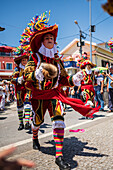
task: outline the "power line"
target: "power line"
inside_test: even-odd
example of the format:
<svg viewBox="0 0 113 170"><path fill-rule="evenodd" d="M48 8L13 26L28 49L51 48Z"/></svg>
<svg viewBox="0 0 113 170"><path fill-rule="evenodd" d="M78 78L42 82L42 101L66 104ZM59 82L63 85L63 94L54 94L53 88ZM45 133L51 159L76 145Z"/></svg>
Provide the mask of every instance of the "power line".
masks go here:
<svg viewBox="0 0 113 170"><path fill-rule="evenodd" d="M106 41L104 41L92 36L92 38L93 38L99 41L104 42ZM83 33L89 36L90 35L84 32Z"/></svg>
<svg viewBox="0 0 113 170"><path fill-rule="evenodd" d="M58 40L62 40L68 38L70 38L74 36L78 36L80 34L75 34L73 35L72 35L64 37L59 38ZM101 23L110 18L110 16L106 18L94 25L97 25ZM19 28L20 29L22 27L18 27L11 25L6 24L7 26L16 27L14 28ZM99 41L104 42L106 41L104 41L92 36L93 38ZM90 35L86 33L83 31L81 32L89 36ZM0 43L0 44L5 45L7 44ZM89 26L87 30L85 30L86 32L89 28Z"/></svg>
<svg viewBox="0 0 113 170"><path fill-rule="evenodd" d="M68 38L79 35L80 34L73 34L75 35L71 35L66 37L62 37L57 40L59 40L63 39Z"/></svg>
<svg viewBox="0 0 113 170"><path fill-rule="evenodd" d="M22 29L22 27L18 27L13 25L7 24L3 22L1 23L7 26L16 28L21 29Z"/></svg>
<svg viewBox="0 0 113 170"><path fill-rule="evenodd" d="M70 36L60 38L57 40L59 40L72 37L80 34L75 34ZM106 18L94 25L97 25L101 23L110 18L110 16ZM106 41L104 41L92 36L92 38L93 38L99 41L104 42ZM82 33L83 33L89 36L90 35L82 31ZM88 29L84 30L87 31L90 27L89 25Z"/></svg>
<svg viewBox="0 0 113 170"><path fill-rule="evenodd" d="M110 16L101 21L94 25L97 25L101 23L110 18Z"/></svg>
<svg viewBox="0 0 113 170"><path fill-rule="evenodd" d="M57 39L59 40L72 37L80 34L73 34L75 35L66 36L68 37L64 37ZM104 41L92 36L93 38L99 41L104 42L106 41ZM89 36L90 35L84 32L81 33L83 33Z"/></svg>
<svg viewBox="0 0 113 170"><path fill-rule="evenodd" d="M106 18L96 24L95 25L95 26L101 23L110 18L110 16ZM89 30L90 26L88 26L88 27L85 31Z"/></svg>
<svg viewBox="0 0 113 170"><path fill-rule="evenodd" d="M99 21L100 15L101 17L104 12L105 11L103 11L102 10L99 14L98 16L97 14L97 16L94 20L95 23L98 19Z"/></svg>

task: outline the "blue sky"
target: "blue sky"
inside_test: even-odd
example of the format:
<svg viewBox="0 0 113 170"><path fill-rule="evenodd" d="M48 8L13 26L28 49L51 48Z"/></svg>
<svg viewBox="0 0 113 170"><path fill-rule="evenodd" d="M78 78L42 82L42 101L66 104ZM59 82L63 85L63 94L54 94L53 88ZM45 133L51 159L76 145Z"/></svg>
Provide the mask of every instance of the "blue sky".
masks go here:
<svg viewBox="0 0 113 170"><path fill-rule="evenodd" d="M89 2L86 0L31 0L10 0L4 1L2 0L0 4L1 7L0 12L0 26L5 27L5 31L0 32L0 45L2 44L6 44L10 46L17 46L19 45L19 41L21 37L20 35L22 34L24 29L30 21L36 14L40 14L46 11L47 11L51 10L50 21L49 19L49 24L53 25L55 23L59 25L58 37L57 40L59 47L59 52L75 38L79 38L79 30L77 26L74 22L74 20L77 20L79 25L81 28L81 30L88 34L89 34L89 29L88 29L90 24L89 19ZM96 31L91 35L95 38L93 38L92 41L97 43L106 42L113 36L113 17L112 17L102 10L101 5L106 2L108 1L106 0L92 0L92 25L96 25ZM88 40L89 42L89 37L87 34L86 40Z"/></svg>

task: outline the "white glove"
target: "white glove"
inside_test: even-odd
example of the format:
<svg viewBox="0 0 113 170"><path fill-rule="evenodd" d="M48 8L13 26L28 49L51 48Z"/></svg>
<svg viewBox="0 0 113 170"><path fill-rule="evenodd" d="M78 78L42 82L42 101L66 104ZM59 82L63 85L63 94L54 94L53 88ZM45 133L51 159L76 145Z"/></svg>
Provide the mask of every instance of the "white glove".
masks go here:
<svg viewBox="0 0 113 170"><path fill-rule="evenodd" d="M81 80L83 80L83 75L81 71L77 72L74 76L73 74L73 81L75 85L76 86L80 86L81 84Z"/></svg>
<svg viewBox="0 0 113 170"><path fill-rule="evenodd" d="M41 65L39 68L36 68L35 75L36 79L40 81L43 81L44 77L43 73L42 72L43 69Z"/></svg>
<svg viewBox="0 0 113 170"><path fill-rule="evenodd" d="M18 83L21 84L24 82L23 76L22 76L18 78Z"/></svg>

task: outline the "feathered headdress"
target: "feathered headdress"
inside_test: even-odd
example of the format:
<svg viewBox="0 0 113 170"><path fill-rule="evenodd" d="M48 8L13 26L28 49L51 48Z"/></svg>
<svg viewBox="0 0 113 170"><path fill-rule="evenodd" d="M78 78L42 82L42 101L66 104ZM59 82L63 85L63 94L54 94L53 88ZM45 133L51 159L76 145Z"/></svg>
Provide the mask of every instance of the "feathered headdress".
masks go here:
<svg viewBox="0 0 113 170"><path fill-rule="evenodd" d="M16 51L14 53L15 56L18 56L23 54L23 49L21 45L17 47L16 46Z"/></svg>
<svg viewBox="0 0 113 170"><path fill-rule="evenodd" d="M85 51L81 58L77 60L77 66L80 67L80 66L84 61L90 59L87 57L87 53Z"/></svg>
<svg viewBox="0 0 113 170"><path fill-rule="evenodd" d="M113 50L113 38L111 38L107 43L109 48L112 53Z"/></svg>
<svg viewBox="0 0 113 170"><path fill-rule="evenodd" d="M90 60L86 59L88 60L84 60L80 65L80 68L83 69L85 69L86 64L87 65L91 65L91 69L92 68L96 66L96 64L93 64Z"/></svg>
<svg viewBox="0 0 113 170"><path fill-rule="evenodd" d="M46 14L48 13L46 12L45 12L39 16L40 15L37 15L34 17L33 18L28 25L24 30L23 34L21 36L20 42L23 49L27 50L28 51L32 50L34 52L38 51L36 50L39 49L40 44L37 43L37 46L39 47L34 47L34 41L37 39L35 38L39 39L40 39L40 38L43 34L46 31L44 30L48 30L50 27L54 27L53 26L49 26L47 25L50 17L50 10L49 12L49 17L47 18ZM56 28L52 29L52 30L56 30L54 29Z"/></svg>
<svg viewBox="0 0 113 170"><path fill-rule="evenodd" d="M48 13L46 12L45 12L39 16L40 15L36 15L35 18L34 16L30 23L28 23L28 25L24 30L23 34L21 36L20 42L23 49L25 49L27 51L33 50L31 51L36 52L37 52L41 45L42 37L44 34L49 32L53 34L55 38L55 42L56 40L57 35L58 27L57 25L51 26L49 26L47 25L50 17L50 10L49 12L49 17L47 18L46 14Z"/></svg>
<svg viewBox="0 0 113 170"><path fill-rule="evenodd" d="M22 46L21 45L17 47L15 52L14 55L14 59L15 63L19 65L21 61L22 58L26 58L29 59L30 53L27 51L23 50Z"/></svg>

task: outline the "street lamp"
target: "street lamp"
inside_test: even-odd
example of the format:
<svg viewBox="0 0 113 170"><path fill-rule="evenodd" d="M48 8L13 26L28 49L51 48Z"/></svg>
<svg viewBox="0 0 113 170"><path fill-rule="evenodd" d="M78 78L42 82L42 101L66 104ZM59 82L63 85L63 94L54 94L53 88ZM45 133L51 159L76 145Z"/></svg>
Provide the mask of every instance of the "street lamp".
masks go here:
<svg viewBox="0 0 113 170"><path fill-rule="evenodd" d="M0 26L0 31L4 31L6 29Z"/></svg>
<svg viewBox="0 0 113 170"><path fill-rule="evenodd" d="M82 37L83 37L81 29L77 21L75 19L74 23L78 26L80 33L80 46L79 44L80 50L79 49L80 53L80 57L82 57L82 45L83 41L82 43Z"/></svg>

